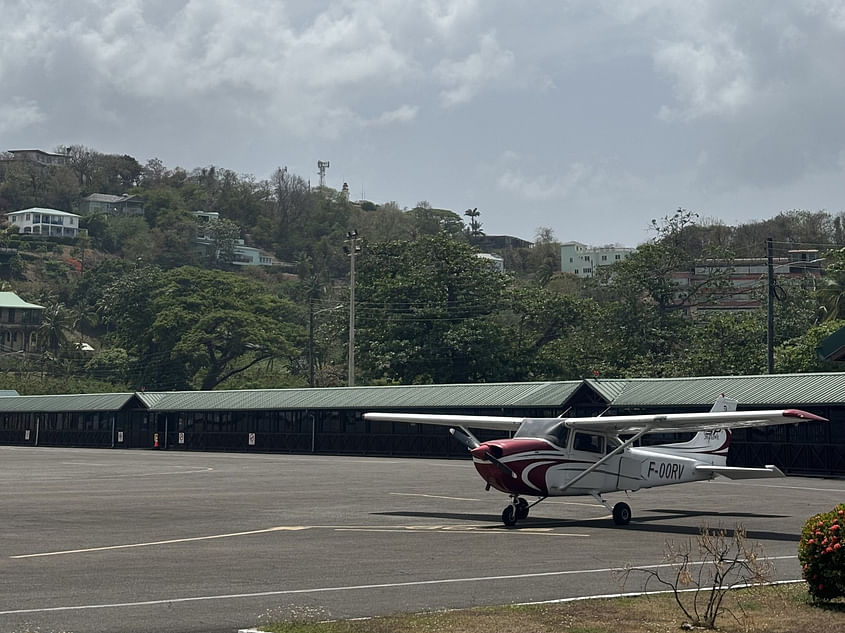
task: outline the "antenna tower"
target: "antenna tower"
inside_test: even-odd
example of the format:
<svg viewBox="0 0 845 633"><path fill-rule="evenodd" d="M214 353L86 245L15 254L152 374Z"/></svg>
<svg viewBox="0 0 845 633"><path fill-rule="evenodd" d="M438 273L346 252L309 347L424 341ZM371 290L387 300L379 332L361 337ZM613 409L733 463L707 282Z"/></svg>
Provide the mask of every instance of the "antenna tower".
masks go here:
<svg viewBox="0 0 845 633"><path fill-rule="evenodd" d="M330 165L329 161L322 161L318 160L317 163L319 178L319 185L321 188L325 186L325 178L327 169Z"/></svg>

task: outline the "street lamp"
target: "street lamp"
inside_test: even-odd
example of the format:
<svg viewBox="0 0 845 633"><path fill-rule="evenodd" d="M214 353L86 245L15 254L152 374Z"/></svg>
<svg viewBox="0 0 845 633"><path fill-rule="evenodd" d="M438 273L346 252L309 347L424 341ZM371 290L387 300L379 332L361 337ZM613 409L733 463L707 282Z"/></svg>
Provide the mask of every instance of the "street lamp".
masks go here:
<svg viewBox="0 0 845 633"><path fill-rule="evenodd" d="M350 259L350 287L349 330L348 355L348 386L352 387L355 383L355 360L354 356L355 334L355 256L361 252L361 247L357 244L358 234L356 230L348 231L345 242L349 245L344 247L344 251Z"/></svg>

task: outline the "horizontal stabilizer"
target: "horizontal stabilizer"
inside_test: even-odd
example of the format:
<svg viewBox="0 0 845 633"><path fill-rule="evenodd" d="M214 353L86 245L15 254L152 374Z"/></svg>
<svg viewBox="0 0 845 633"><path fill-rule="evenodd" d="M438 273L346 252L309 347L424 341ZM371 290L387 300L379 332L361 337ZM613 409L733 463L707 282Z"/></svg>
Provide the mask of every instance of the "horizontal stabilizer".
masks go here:
<svg viewBox="0 0 845 633"><path fill-rule="evenodd" d="M724 476L731 479L777 478L782 477L786 476L780 469L773 465L767 465L763 468L750 468L707 465L697 465L695 468L696 472L710 473Z"/></svg>

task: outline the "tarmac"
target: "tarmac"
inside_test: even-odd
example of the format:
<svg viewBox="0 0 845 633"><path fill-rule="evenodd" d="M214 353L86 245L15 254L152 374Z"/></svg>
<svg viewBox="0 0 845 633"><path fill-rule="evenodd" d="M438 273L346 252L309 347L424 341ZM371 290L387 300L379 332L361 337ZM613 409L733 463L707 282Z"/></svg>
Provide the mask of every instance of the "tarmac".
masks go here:
<svg viewBox="0 0 845 633"><path fill-rule="evenodd" d="M0 632L131 633L232 633L279 619L331 619L486 605L533 602L641 590L641 586L619 586L614 571L626 566L661 565L667 543L694 539L703 526L733 528L740 524L775 564L777 581L801 578L796 552L802 526L810 515L830 509L845 498L845 481L795 478L738 482L719 480L606 496L612 502L625 499L634 511L630 526L616 527L603 507L584 497L544 500L515 530L503 527L499 517L508 498L485 487L469 461L293 455L0 447Z"/></svg>

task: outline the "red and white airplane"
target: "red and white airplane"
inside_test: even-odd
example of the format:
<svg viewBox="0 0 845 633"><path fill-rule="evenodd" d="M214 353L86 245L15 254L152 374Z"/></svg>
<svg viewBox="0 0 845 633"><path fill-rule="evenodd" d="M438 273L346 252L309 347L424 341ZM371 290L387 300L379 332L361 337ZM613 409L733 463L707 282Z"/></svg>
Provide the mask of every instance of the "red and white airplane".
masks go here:
<svg viewBox="0 0 845 633"><path fill-rule="evenodd" d="M828 420L799 409L736 411L737 402L721 396L709 412L575 418L541 418L393 413L368 413L363 416L369 420L452 426L450 433L470 450L475 467L488 486L510 495L511 502L501 514L505 526L512 526L529 515L529 508L549 497L590 495L610 511L616 525L627 525L631 518L631 507L623 501L612 506L600 496L607 492L627 491L710 479L720 475L733 479L783 477L784 473L772 464L758 469L726 466L731 429ZM634 446L646 433L697 432L690 441L652 446ZM467 427L514 432L512 438L479 442ZM525 496L539 498L530 504Z"/></svg>

